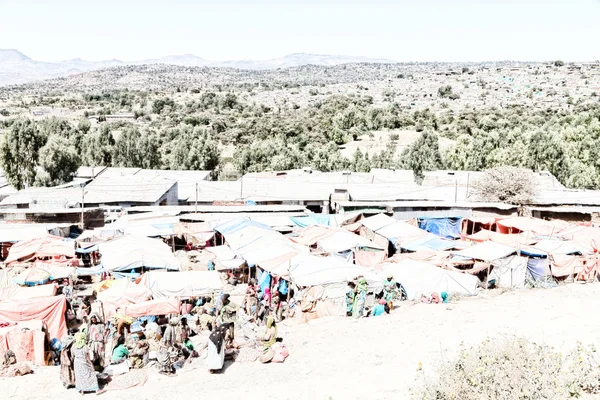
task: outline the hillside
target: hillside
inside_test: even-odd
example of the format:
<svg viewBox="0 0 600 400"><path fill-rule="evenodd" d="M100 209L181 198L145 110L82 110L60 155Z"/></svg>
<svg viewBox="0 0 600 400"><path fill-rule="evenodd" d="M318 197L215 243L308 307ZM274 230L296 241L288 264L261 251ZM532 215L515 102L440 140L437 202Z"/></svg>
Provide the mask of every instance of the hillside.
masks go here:
<svg viewBox="0 0 600 400"><path fill-rule="evenodd" d="M600 63L562 63L484 62L479 63L359 63L330 66L308 65L266 70L245 70L221 67L178 66L161 64L117 66L44 81L0 88L0 125L14 141L32 128L42 147L51 138L52 149L68 147L69 165L97 165L173 169L215 169L230 178L246 172L300 168L306 166L322 171L339 170L367 171L371 168L402 168L415 170L416 176L429 169L483 170L504 164L552 172L566 186L578 188L600 188L600 102ZM42 161L35 154L28 179L36 176ZM10 54L6 62L21 62L19 54ZM188 56L189 64L197 61L194 56Z"/></svg>
<svg viewBox="0 0 600 400"><path fill-rule="evenodd" d="M265 60L250 60L212 61L190 54L174 55L157 58L133 61L112 60L96 61L87 61L79 58L53 63L33 60L15 49L0 49L0 86L24 83L52 78L69 76L80 73L118 66L139 65L149 65L162 64L189 67L221 67L254 70L267 70L271 69L295 67L307 65L320 65L331 66L355 63L394 63L390 60L380 59L372 59L365 57L337 56L331 55L319 55L300 53L291 54L280 58Z"/></svg>

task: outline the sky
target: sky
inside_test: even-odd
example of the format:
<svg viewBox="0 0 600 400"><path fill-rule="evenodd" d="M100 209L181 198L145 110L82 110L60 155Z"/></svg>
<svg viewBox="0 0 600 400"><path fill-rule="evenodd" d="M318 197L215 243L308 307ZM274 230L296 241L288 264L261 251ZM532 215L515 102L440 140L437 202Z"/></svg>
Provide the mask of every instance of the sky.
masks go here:
<svg viewBox="0 0 600 400"><path fill-rule="evenodd" d="M303 0L261 0L255 1L207 0L104 0L100 1L78 0L0 0L0 49L16 49L35 60L56 61L79 58L93 61L115 59L130 61L189 53L214 61L275 58L294 53L305 53L360 56L405 61L488 61L503 60L544 61L560 59L567 61L590 61L600 59L600 0L541 1L523 0L486 1L464 0Z"/></svg>

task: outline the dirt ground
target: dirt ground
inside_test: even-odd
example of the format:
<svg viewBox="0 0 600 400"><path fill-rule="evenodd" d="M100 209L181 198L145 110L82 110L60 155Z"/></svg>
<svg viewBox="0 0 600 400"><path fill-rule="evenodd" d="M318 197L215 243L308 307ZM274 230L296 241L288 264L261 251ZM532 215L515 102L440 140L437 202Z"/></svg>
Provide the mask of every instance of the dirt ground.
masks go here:
<svg viewBox="0 0 600 400"><path fill-rule="evenodd" d="M281 325L279 332L290 351L290 357L282 364L236 363L226 365L226 370L221 374L210 375L205 367L181 372L174 378L159 375L152 369L147 383L141 387L118 392L109 392L100 396L106 399L153 399L186 398L223 399L399 399L410 398L409 388L413 385L419 362L427 372L433 371L440 360L450 359L459 349L461 342L474 343L495 335L515 334L565 350L574 347L577 342L600 344L600 326L594 313L600 306L600 284L571 284L553 289L540 289L501 293L497 292L485 292L474 298L466 298L450 305L404 304L388 316L358 320L338 318L324 318L304 325L293 321ZM33 375L10 379L0 379L1 399L60 398L64 400L82 398L75 390L64 390L60 382L57 367L37 368Z"/></svg>

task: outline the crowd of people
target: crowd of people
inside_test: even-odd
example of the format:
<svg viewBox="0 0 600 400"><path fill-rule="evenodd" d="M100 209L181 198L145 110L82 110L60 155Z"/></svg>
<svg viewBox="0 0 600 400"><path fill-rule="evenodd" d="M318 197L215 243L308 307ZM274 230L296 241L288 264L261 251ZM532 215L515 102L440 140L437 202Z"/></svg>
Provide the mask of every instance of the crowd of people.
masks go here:
<svg viewBox="0 0 600 400"><path fill-rule="evenodd" d="M389 275L383 283L383 291L375 295L376 304L370 308L367 306L368 282L363 276L359 276L348 281L348 288L346 292L346 312L348 317L359 318L369 316L379 316L390 313L394 306L394 300L402 297L403 293L402 286L395 281L393 275Z"/></svg>
<svg viewBox="0 0 600 400"><path fill-rule="evenodd" d="M226 359L234 359L243 349L254 349L260 362L281 361L287 357L287 348L279 343L277 322L283 317L278 311L280 306L279 291L275 290L273 296L264 296L271 288L263 292L255 280L251 280L241 306L235 305L227 294L195 298L182 301L180 313L176 315L149 316L134 318L126 315L122 309L117 309L115 314L103 320L98 313L88 313L93 307L84 300L80 302L77 313L70 323L69 335L61 340L55 340L52 345L56 364L60 364L60 378L65 388L74 388L82 393L102 393L104 384L113 376L125 373L131 369L156 368L161 375L172 376L180 369L205 355L205 365L211 374L223 370ZM240 337L236 338L236 330L241 331ZM72 289L67 285L67 293Z"/></svg>

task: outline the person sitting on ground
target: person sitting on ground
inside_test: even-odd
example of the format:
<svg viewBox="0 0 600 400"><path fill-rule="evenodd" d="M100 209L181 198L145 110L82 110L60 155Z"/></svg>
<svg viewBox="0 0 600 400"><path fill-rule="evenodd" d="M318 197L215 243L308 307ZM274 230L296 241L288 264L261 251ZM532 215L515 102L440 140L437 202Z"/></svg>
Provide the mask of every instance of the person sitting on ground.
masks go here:
<svg viewBox="0 0 600 400"><path fill-rule="evenodd" d="M206 308L202 307L200 311L200 314L198 318L198 322L202 331L206 331L207 330L212 331L215 327L216 323L216 319L213 315L208 312Z"/></svg>
<svg viewBox="0 0 600 400"><path fill-rule="evenodd" d="M125 345L125 338L123 335L119 336L117 340L117 344L113 351L111 362L113 364L118 364L124 361L127 357L129 355L129 351Z"/></svg>
<svg viewBox="0 0 600 400"><path fill-rule="evenodd" d="M385 313L389 314L390 310L390 309L387 303L384 299L381 299L378 304L374 307L372 312L372 316L380 316L384 314Z"/></svg>
<svg viewBox="0 0 600 400"><path fill-rule="evenodd" d="M142 369L146 365L148 360L149 346L148 341L141 339L137 341L137 342L132 350L129 355L131 364L131 368L136 369Z"/></svg>
<svg viewBox="0 0 600 400"><path fill-rule="evenodd" d="M263 353L259 360L264 363L271 361L274 355L273 345L277 342L278 329L275 321L273 315L268 315L266 322L266 327L264 335L262 338L263 349Z"/></svg>

